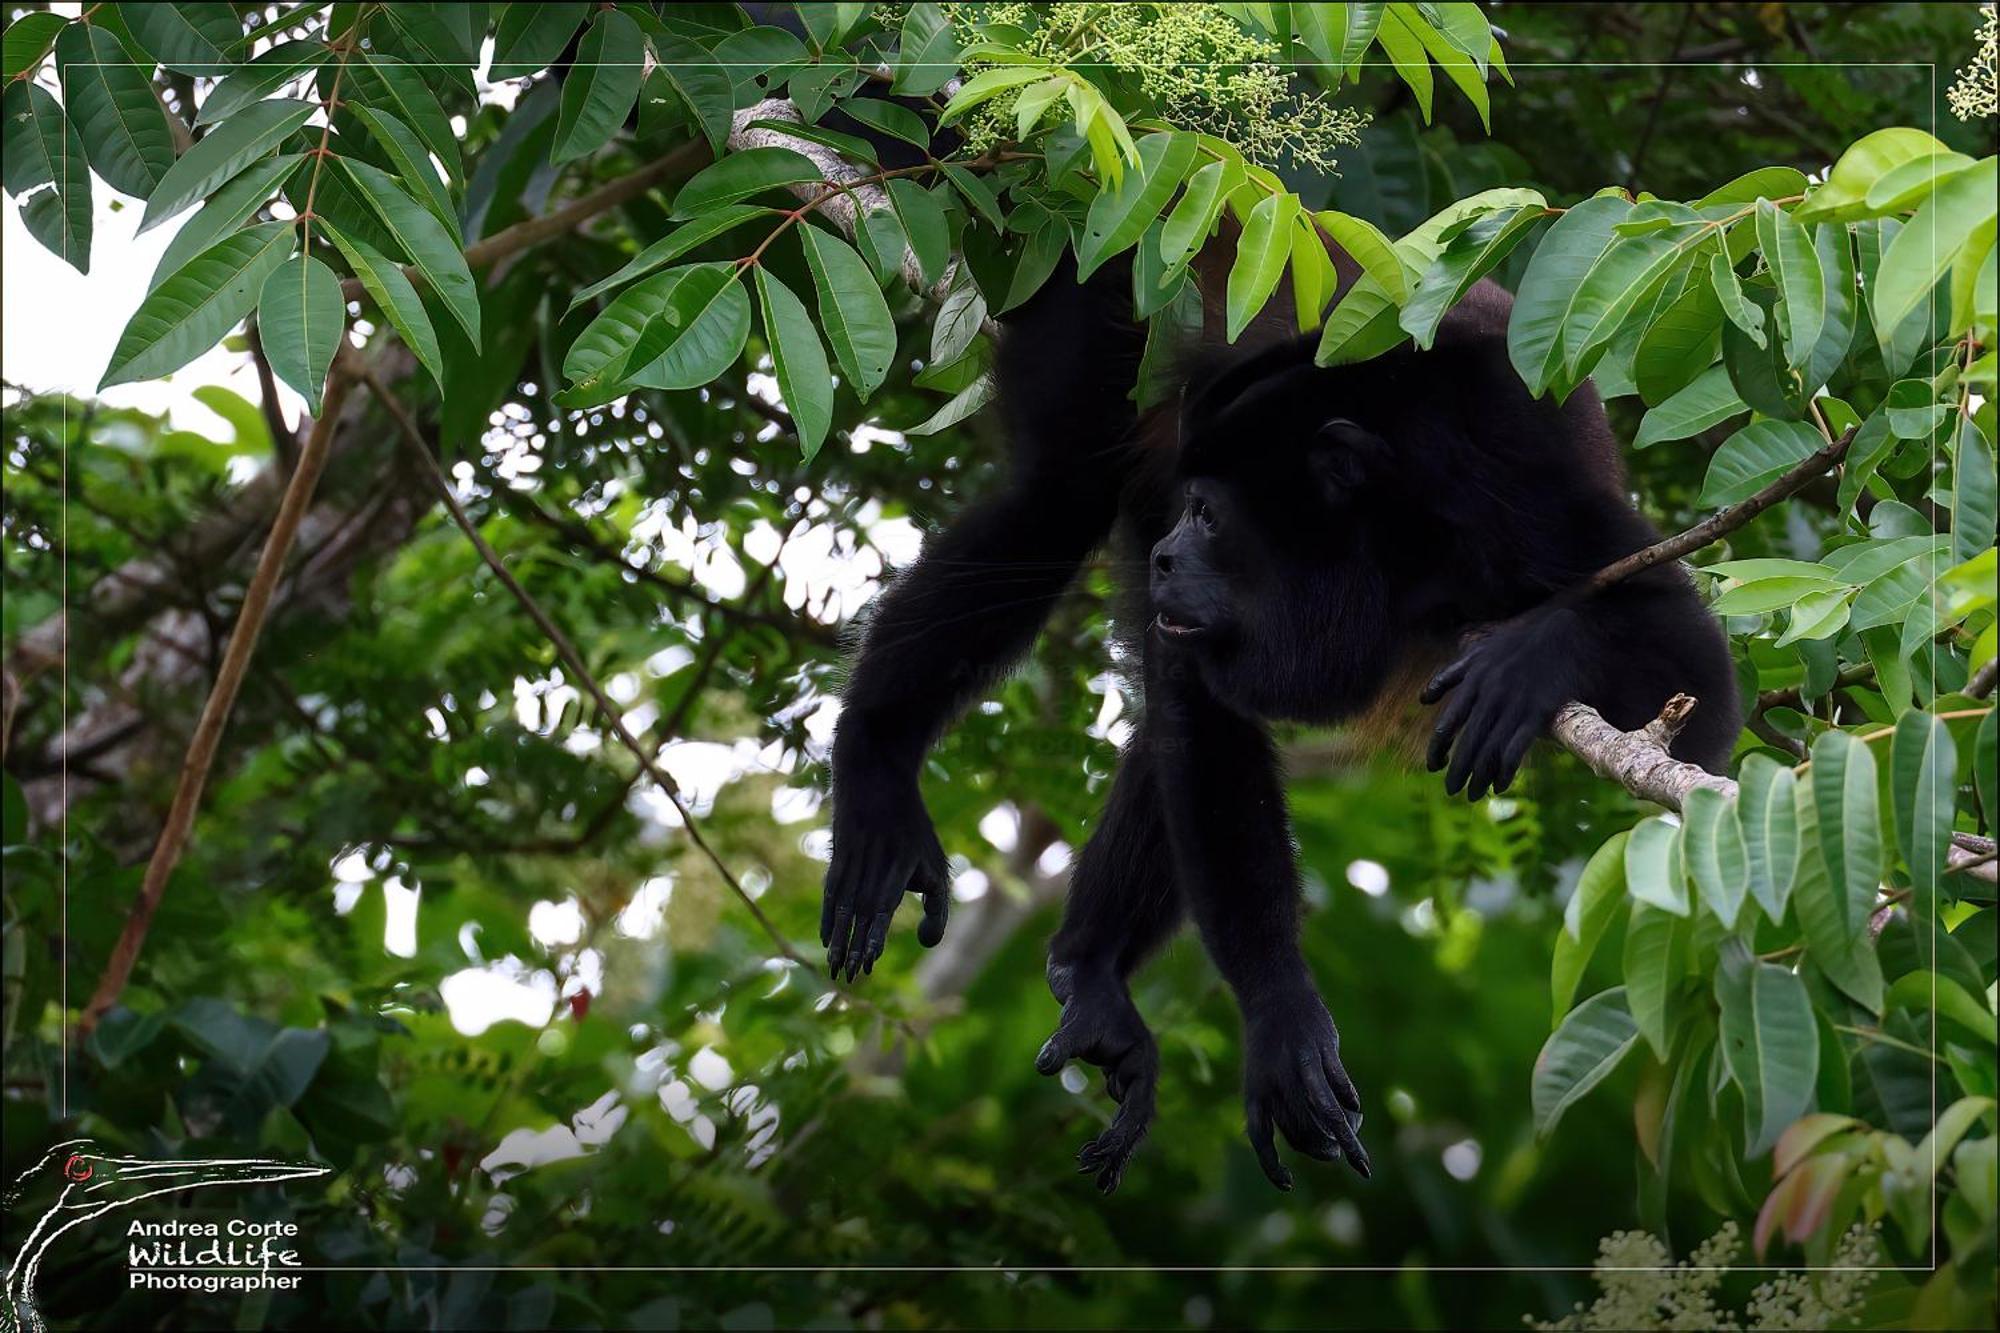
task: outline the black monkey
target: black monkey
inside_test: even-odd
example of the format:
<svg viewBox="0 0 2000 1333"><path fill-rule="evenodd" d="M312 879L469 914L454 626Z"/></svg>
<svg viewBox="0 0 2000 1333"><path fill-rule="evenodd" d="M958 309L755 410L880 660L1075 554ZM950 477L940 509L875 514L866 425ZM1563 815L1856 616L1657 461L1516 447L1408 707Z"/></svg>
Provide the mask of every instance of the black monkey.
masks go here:
<svg viewBox="0 0 2000 1333"><path fill-rule="evenodd" d="M916 790L920 757L942 727L1026 647L1078 564L1118 524L1152 572L1126 632L1144 627L1145 710L1099 826L1080 854L1048 972L1063 1018L1036 1063L1046 1073L1075 1057L1102 1068L1120 1112L1078 1160L1111 1190L1151 1119L1158 1052L1128 993L1127 977L1189 912L1245 1016L1248 1131L1267 1176L1288 1188L1272 1129L1305 1154L1368 1169L1357 1133L1360 1101L1338 1058L1338 1037L1298 947L1297 877L1282 788L1264 719L1333 722L1406 701L1434 665L1424 702L1447 699L1428 756L1454 793L1503 788L1558 707L1575 697L1627 728L1644 723L1677 690L1703 701L1674 751L1713 770L1725 760L1738 725L1727 643L1680 571L1656 568L1586 600L1570 592L1583 577L1657 536L1630 507L1603 410L1587 387L1561 407L1529 397L1505 358L1506 293L1486 283L1447 318L1432 352L1405 349L1354 368L1314 368L1311 340L1289 339L1242 357L1190 396L1186 412L1137 423L1123 394L1139 338L1116 278L1078 286L1061 273L1014 318L1001 354L1002 400L1016 444L1016 473L1005 491L967 512L883 598L856 666L834 747L834 845L821 930L835 971L870 969L905 890L925 897L924 942L941 937L948 898L943 858Z"/></svg>

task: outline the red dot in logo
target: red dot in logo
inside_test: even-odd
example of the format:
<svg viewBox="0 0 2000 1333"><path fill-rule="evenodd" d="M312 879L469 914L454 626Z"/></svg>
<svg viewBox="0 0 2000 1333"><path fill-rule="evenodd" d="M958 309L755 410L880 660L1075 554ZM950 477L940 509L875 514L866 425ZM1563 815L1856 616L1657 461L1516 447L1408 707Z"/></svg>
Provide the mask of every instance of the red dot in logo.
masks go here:
<svg viewBox="0 0 2000 1333"><path fill-rule="evenodd" d="M68 1179L79 1182L89 1179L92 1174L92 1167L84 1156L75 1153L68 1158L63 1169L64 1174Z"/></svg>

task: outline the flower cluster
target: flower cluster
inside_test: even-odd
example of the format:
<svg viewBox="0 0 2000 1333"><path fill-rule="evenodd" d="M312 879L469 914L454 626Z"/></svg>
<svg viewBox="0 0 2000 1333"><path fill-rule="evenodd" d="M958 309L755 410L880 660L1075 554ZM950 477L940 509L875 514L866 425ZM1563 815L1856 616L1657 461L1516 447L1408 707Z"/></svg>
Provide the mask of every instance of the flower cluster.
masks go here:
<svg viewBox="0 0 2000 1333"><path fill-rule="evenodd" d="M1178 127L1210 133L1230 141L1250 159L1272 165L1287 160L1305 169L1330 170L1340 148L1356 143L1365 115L1333 104L1322 94L1300 90L1276 62L1282 52L1274 41L1246 29L1216 5L1151 3L956 4L948 11L962 41L968 45L1003 29L1022 53L1053 68L1099 69L1131 86L1146 107ZM990 102L965 128L973 146L982 147L1011 136L1017 94ZM968 74L984 66L975 57Z"/></svg>
<svg viewBox="0 0 2000 1333"><path fill-rule="evenodd" d="M1829 1267L1815 1273L1785 1272L1753 1289L1740 1318L1717 1303L1716 1293L1740 1249L1740 1229L1731 1221L1677 1266L1662 1241L1645 1231L1616 1232L1602 1240L1593 1274L1603 1294L1588 1307L1579 1303L1569 1315L1550 1323L1524 1319L1528 1327L1548 1333L1557 1330L1716 1330L1720 1333L1740 1333L1744 1330L1826 1328L1859 1312L1880 1252L1875 1229L1858 1225L1848 1231L1837 1247Z"/></svg>
<svg viewBox="0 0 2000 1333"><path fill-rule="evenodd" d="M1957 72L1956 81L1946 94L1950 108L1962 121L2000 113L2000 49L2000 6L1989 4L1982 7L1983 22L1977 34L1979 45L1972 62Z"/></svg>

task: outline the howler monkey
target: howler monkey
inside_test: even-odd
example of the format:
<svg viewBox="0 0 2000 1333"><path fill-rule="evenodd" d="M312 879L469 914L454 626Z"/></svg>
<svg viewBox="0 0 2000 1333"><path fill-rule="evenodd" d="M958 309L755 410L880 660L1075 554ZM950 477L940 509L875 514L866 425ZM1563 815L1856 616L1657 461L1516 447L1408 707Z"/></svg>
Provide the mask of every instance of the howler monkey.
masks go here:
<svg viewBox="0 0 2000 1333"><path fill-rule="evenodd" d="M1603 408L1587 385L1561 406L1529 396L1504 351L1509 296L1488 282L1446 317L1433 350L1402 349L1356 367L1316 368L1312 340L1283 332L1290 314L1269 311L1220 372L1198 377L1179 403L1139 416L1127 398L1142 343L1123 276L1108 268L1083 285L1065 268L1009 320L999 355L1000 403L1015 446L1011 478L938 535L879 600L846 691L833 749L833 854L826 881L821 933L835 974L870 971L905 892L923 898L922 942L941 939L949 904L948 867L917 789L922 756L944 727L1026 649L1081 562L1117 528L1142 578L1120 623L1143 666L1143 712L1097 827L1078 856L1062 924L1049 946L1048 978L1063 1015L1036 1063L1047 1074L1074 1058L1102 1068L1118 1114L1078 1155L1103 1190L1115 1188L1153 1113L1158 1051L1127 990L1130 973L1190 915L1244 1016L1248 1134L1267 1177L1289 1189L1272 1130L1302 1153L1367 1171L1358 1096L1339 1059L1337 1033L1298 946L1298 870L1267 719L1336 723L1376 709L1442 701L1428 762L1472 799L1508 785L1530 744L1567 700L1582 699L1622 728L1642 725L1677 691L1701 701L1674 753L1715 770L1726 759L1739 723L1727 642L1680 570L1656 567L1586 599L1570 591L1596 569L1657 539L1630 504ZM1203 295L1222 292L1227 253L1202 257Z"/></svg>

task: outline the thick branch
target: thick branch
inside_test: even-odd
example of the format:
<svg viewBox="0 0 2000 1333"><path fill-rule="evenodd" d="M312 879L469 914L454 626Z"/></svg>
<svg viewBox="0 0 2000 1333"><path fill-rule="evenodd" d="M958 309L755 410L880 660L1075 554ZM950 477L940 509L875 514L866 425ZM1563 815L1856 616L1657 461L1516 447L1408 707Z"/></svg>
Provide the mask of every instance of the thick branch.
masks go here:
<svg viewBox="0 0 2000 1333"><path fill-rule="evenodd" d="M137 898L97 986L79 1019L78 1034L85 1037L120 997L134 967L170 877L187 845L207 780L290 551L327 459L349 382L338 373L329 379L322 409L290 479L248 587L216 677L191 740L167 819L148 863Z"/></svg>
<svg viewBox="0 0 2000 1333"><path fill-rule="evenodd" d="M679 815L689 839L755 919L784 957L809 972L816 969L798 954L703 835L677 784L624 724L621 709L606 694L569 638L515 577L472 522L404 404L365 367L360 367L357 374L388 412L409 452L415 456L433 490L484 562L556 650L566 669L575 675L576 683L589 695L615 738L635 757L649 777L662 790Z"/></svg>
<svg viewBox="0 0 2000 1333"><path fill-rule="evenodd" d="M1672 757L1667 747L1697 703L1691 697L1681 693L1668 701L1658 719L1636 732L1620 731L1590 706L1574 701L1559 711L1550 729L1555 740L1584 760L1595 773L1622 786L1634 795L1679 812L1690 792L1704 786L1733 799L1738 795L1738 783ZM1991 884L1996 872L1990 851L1982 853L1960 845L1955 837L1947 852L1946 871L1968 873Z"/></svg>
<svg viewBox="0 0 2000 1333"><path fill-rule="evenodd" d="M1856 428L1850 428L1755 494L1716 513L1684 531L1607 565L1590 578L1579 591L1586 593L1597 592L1656 565L1678 559L1715 542L1744 525L1774 505L1796 493L1842 460L1856 435Z"/></svg>

